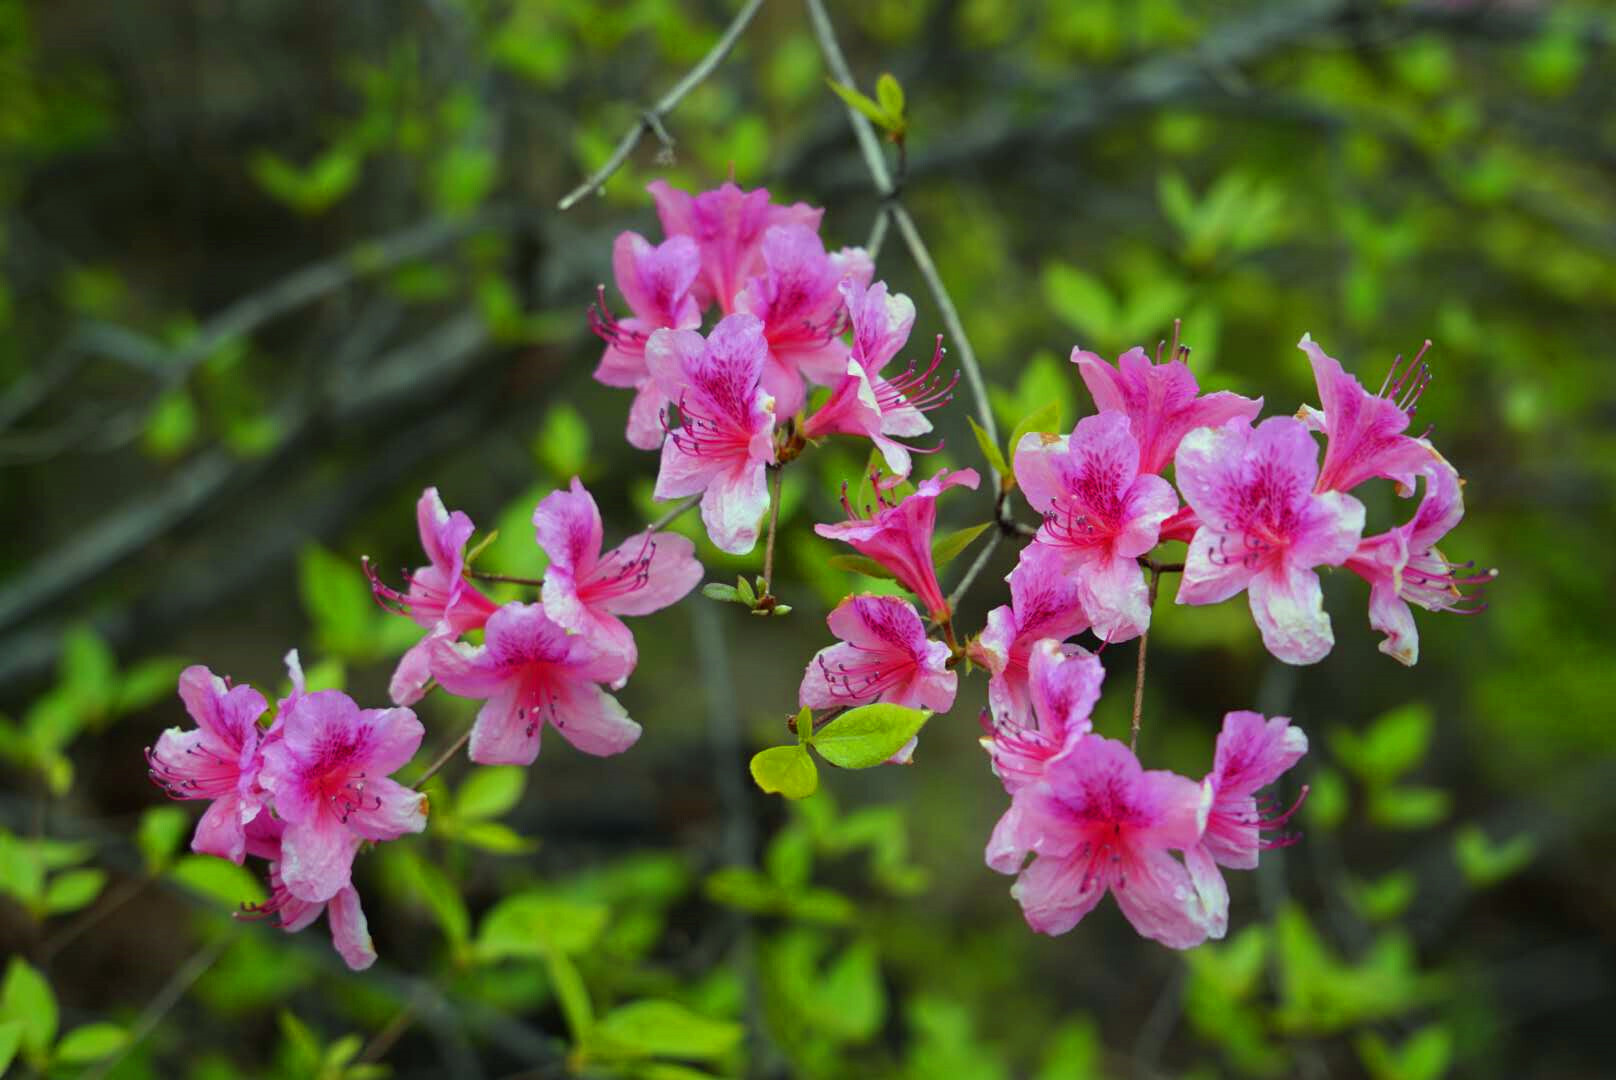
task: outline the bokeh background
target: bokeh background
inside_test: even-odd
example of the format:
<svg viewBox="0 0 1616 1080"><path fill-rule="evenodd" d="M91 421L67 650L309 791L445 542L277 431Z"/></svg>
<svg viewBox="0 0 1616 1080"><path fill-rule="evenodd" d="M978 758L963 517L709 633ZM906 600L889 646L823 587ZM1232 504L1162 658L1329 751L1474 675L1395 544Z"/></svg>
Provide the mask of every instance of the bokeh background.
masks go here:
<svg viewBox="0 0 1616 1080"><path fill-rule="evenodd" d="M182 717L172 679L186 661L281 691L283 652L298 647L314 679L377 705L413 627L371 605L358 556L390 572L419 563L412 504L428 483L498 537L479 564L522 576L543 571L527 520L535 500L576 473L597 493L615 538L651 520L655 461L620 438L629 398L590 380L600 350L583 317L621 229L660 236L643 184L656 177L696 190L727 178L823 206L828 244L864 244L880 207L799 3L770 0L729 59L667 119L671 156L649 137L603 192L564 214L554 208L661 92L704 54L740 5L720 0L171 0L142 4L0 2L0 951L43 974L59 1023L18 975L0 1009L30 1041L17 1074L159 1077L445 1075L1076 1077L1151 1076L1595 1077L1606 1072L1616 966L1612 487L1616 474L1616 19L1600 3L870 0L828 6L862 89L891 71L908 92L905 202L922 228L992 386L1001 430L1054 399L1067 427L1092 407L1065 358L1075 343L1109 355L1163 338L1179 316L1202 386L1264 395L1277 415L1317 399L1297 339L1307 330L1368 384L1429 337L1435 378L1418 415L1466 479L1467 518L1444 549L1501 571L1480 617L1420 615L1422 659L1407 670L1376 651L1362 583L1339 572L1326 582L1339 643L1324 664L1291 670L1267 659L1241 601L1214 609L1157 608L1141 751L1146 763L1201 774L1225 709L1288 713L1312 735L1302 841L1234 880L1230 939L1182 956L1137 939L1109 902L1062 939L1033 936L980 851L1005 799L976 744L981 675L925 733L915 767L826 775L825 793L794 808L751 787L747 755L778 741L830 604L866 582L827 565L836 548L811 534L864 455L833 442L787 470L778 590L794 612L765 622L699 596L636 624L642 663L621 698L646 731L631 754L599 761L552 739L534 767L477 779L462 761L433 788L434 828L361 860L357 874L382 960L365 976L345 972L318 925L295 938L227 915L261 888L249 873L183 852L194 803L170 806L147 780L140 750ZM644 997L677 1001L692 1015L615 1053L569 1035L547 949L570 955L599 1014ZM877 273L918 302L915 353L943 326L903 247L889 236ZM959 399L938 417L947 448L919 465L982 465ZM1134 647L1116 647L1098 729L1126 729ZM489 942L487 912L513 895L536 904L529 945ZM438 694L423 705L427 757L462 729L471 710ZM1014 558L1005 543L959 618L976 631ZM942 505L947 528L986 520L986 497L955 492ZM703 547L711 581L758 569ZM1370 501L1371 527L1400 511L1389 496Z"/></svg>

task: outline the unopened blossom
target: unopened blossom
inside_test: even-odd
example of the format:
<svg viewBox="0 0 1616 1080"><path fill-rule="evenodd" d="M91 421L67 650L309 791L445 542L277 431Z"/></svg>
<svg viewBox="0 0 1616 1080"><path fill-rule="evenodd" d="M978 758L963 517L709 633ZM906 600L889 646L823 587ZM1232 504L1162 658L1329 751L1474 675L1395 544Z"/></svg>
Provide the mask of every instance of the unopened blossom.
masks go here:
<svg viewBox="0 0 1616 1080"><path fill-rule="evenodd" d="M1286 846L1296 838L1290 835L1268 835L1283 827L1299 807L1300 801L1281 813L1269 799L1259 800L1254 793L1274 782L1308 751L1307 736L1282 716L1269 719L1250 711L1228 712L1217 740L1213 770L1202 783L1210 803L1200 844L1185 853L1185 864L1207 902L1214 921L1210 937L1222 937L1227 927L1227 887L1219 867L1255 869L1261 850Z"/></svg>
<svg viewBox="0 0 1616 1080"><path fill-rule="evenodd" d="M1014 456L1014 473L1031 506L1044 517L1033 544L1048 549L1077 579L1085 609L1097 635L1107 641L1128 640L1146 631L1150 620L1149 596L1139 558L1157 545L1160 526L1178 509L1178 500L1170 484L1159 476L1140 472L1140 451L1126 414L1112 410L1082 419L1068 437L1029 433L1022 438Z"/></svg>
<svg viewBox="0 0 1616 1080"><path fill-rule="evenodd" d="M1316 483L1318 491L1349 491L1374 476L1395 480L1406 495L1413 492L1415 475L1422 472L1432 457L1428 445L1404 433L1431 374L1423 359L1425 348L1405 365L1400 356L1385 379L1379 394L1371 394L1305 334L1298 345L1309 357L1319 392L1323 410L1303 409L1300 417L1327 436L1324 458Z"/></svg>
<svg viewBox="0 0 1616 1080"><path fill-rule="evenodd" d="M1062 560L1031 544L1023 549L1017 566L1007 577L1012 602L989 611L984 632L968 647L971 660L989 670L988 698L994 719L1022 723L1030 715L1029 662L1035 645L1045 638L1061 643L1090 627L1076 578L1067 571Z"/></svg>
<svg viewBox="0 0 1616 1080"><path fill-rule="evenodd" d="M1023 788L1039 781L1051 760L1073 747L1079 739L1092 730L1091 713L1100 695L1105 673L1099 658L1080 646L1064 644L1054 638L1042 638L1029 649L1027 665L1026 708L997 710L982 716L985 735L980 741L989 754L993 769L1012 797ZM995 842L989 841L990 865L994 860ZM1000 822L1010 837L1014 827Z"/></svg>
<svg viewBox="0 0 1616 1080"><path fill-rule="evenodd" d="M412 758L422 741L423 727L410 708L361 710L344 692L329 690L301 694L281 722L279 738L264 748L261 784L272 795L275 813L286 825L282 846L281 870L287 889L299 899L312 902L328 901L349 884L352 860L362 842L388 840L425 829L427 798L389 778Z"/></svg>
<svg viewBox="0 0 1616 1080"><path fill-rule="evenodd" d="M1091 352L1075 348L1071 355L1099 410L1126 413L1140 449L1139 471L1157 475L1172 461L1182 437L1195 428L1220 426L1232 419L1252 420L1260 413L1263 399L1250 399L1228 391L1202 395L1193 374L1182 360L1175 358L1165 363L1153 363L1142 348L1136 347L1121 355L1115 368Z"/></svg>
<svg viewBox="0 0 1616 1080"><path fill-rule="evenodd" d="M744 190L730 182L693 196L657 180L647 185L666 236L688 236L697 242L702 268L692 289L703 308L715 302L725 316L736 310L735 297L751 278L764 271L763 244L767 231L774 226L797 225L817 230L823 211L800 202L787 207L772 204L767 189Z"/></svg>
<svg viewBox="0 0 1616 1080"><path fill-rule="evenodd" d="M1125 744L1089 734L1048 762L1041 779L1015 792L1008 825L996 829L987 864L1004 874L1020 873L1011 891L1033 930L1053 935L1070 931L1109 890L1136 931L1171 948L1190 948L1219 933L1226 920L1226 892L1220 896L1221 881L1203 881L1172 854L1189 852L1199 844L1207 794L1203 785L1168 771L1145 771ZM1037 857L1024 867L1029 852Z"/></svg>
<svg viewBox="0 0 1616 1080"><path fill-rule="evenodd" d="M265 813L248 826L247 849L250 854L268 860L269 898L265 903L245 905L243 917L267 919L287 933L296 933L313 923L322 913L326 914L334 947L351 971L368 969L376 960L376 953L357 891L351 884L345 885L326 901L301 900L287 887L282 874L284 860L282 845L285 824Z"/></svg>
<svg viewBox="0 0 1616 1080"><path fill-rule="evenodd" d="M844 491L843 504L849 519L838 524L816 524L815 531L823 537L843 541L892 572L898 582L921 600L928 613L936 620L948 618L949 609L937 579L931 548L936 516L936 499L944 490L960 485L974 490L979 484L979 474L968 468L951 472L943 469L920 485L917 490L893 506L880 496L881 507L868 519L857 516Z"/></svg>
<svg viewBox="0 0 1616 1080"><path fill-rule="evenodd" d="M724 317L705 340L695 331L659 330L647 341L646 358L659 389L679 407L679 426L670 430L662 448L661 465L654 494L661 500L702 493L702 519L716 547L733 554L747 554L757 542L759 520L769 504L765 469L776 462L774 444L775 403L760 383L768 351L760 322L752 315L741 313Z"/></svg>
<svg viewBox="0 0 1616 1080"><path fill-rule="evenodd" d="M1461 482L1455 469L1431 449L1424 468L1425 492L1411 520L1382 534L1364 538L1344 565L1370 583L1369 624L1385 635L1379 650L1410 667L1418 661L1419 639L1410 604L1430 610L1471 614L1486 609L1463 590L1487 584L1496 576L1496 570L1477 570L1473 563L1453 564L1435 545L1461 520L1463 513Z"/></svg>
<svg viewBox="0 0 1616 1080"><path fill-rule="evenodd" d="M611 681L620 688L634 668L638 656L633 634L618 616L646 615L671 605L689 593L701 581L702 569L694 556L694 544L678 534L645 532L632 537L602 556L603 522L593 497L575 476L569 490L553 492L538 503L532 518L539 545L550 559L541 586L544 613L566 632L590 637L605 654L621 661L622 672Z"/></svg>
<svg viewBox="0 0 1616 1080"><path fill-rule="evenodd" d="M607 343L594 377L605 385L636 390L625 433L630 444L640 449L658 449L665 431L660 417L668 402L651 378L644 356L645 341L654 330L663 328L694 329L701 325L702 313L692 289L702 265L697 242L688 236L674 236L655 247L637 233L623 232L614 243L613 264L617 285L632 313L628 318L614 319L607 306L603 289L589 316L592 330Z"/></svg>
<svg viewBox="0 0 1616 1080"><path fill-rule="evenodd" d="M576 748L599 757L623 752L637 740L642 729L601 685L618 679L622 662L585 635L568 633L547 616L540 604L510 603L496 611L485 627L483 645L439 640L434 647L434 675L450 694L486 701L477 715L470 737L469 757L478 764L531 764L539 754L542 729L548 723Z"/></svg>
<svg viewBox="0 0 1616 1080"><path fill-rule="evenodd" d="M190 731L169 727L146 753L151 778L173 799L212 799L197 827L191 845L195 852L219 856L240 864L244 859L245 827L263 811L264 795L259 785L261 742L257 720L267 710L264 696L248 685L233 686L203 666L190 666L179 677L179 695L196 727Z"/></svg>
<svg viewBox="0 0 1616 1080"><path fill-rule="evenodd" d="M953 707L958 676L946 667L951 651L941 642L929 640L920 617L909 602L899 597L867 594L847 597L826 618L830 629L842 641L819 651L808 664L799 689L799 706L817 709L854 706L877 701L941 713Z"/></svg>
<svg viewBox="0 0 1616 1080"><path fill-rule="evenodd" d="M780 417L796 415L805 402L804 376L819 385L834 385L845 374L850 351L840 338L847 322L840 285L847 280L861 287L869 283L874 265L865 251L854 248L828 254L816 230L802 224L770 227L763 241L764 271L751 279L736 298L736 309L759 317L768 343L768 358L762 379L763 386L775 399Z"/></svg>
<svg viewBox="0 0 1616 1080"><path fill-rule="evenodd" d="M473 522L463 511L448 512L436 488L428 486L417 503L418 530L429 564L406 576L407 590L404 594L381 583L367 558L363 563L376 599L386 608L408 616L430 632L402 656L390 681L390 696L395 705L412 705L420 699L431 676L430 659L434 639L451 638L482 627L496 605L464 577L464 548L474 530Z"/></svg>
<svg viewBox="0 0 1616 1080"><path fill-rule="evenodd" d="M907 478L912 468L912 448L896 440L926 434L933 428L925 413L949 403L958 372L945 384L938 370L944 357L939 336L929 367L920 370L912 362L903 373L887 380L879 372L905 343L914 317L913 303L900 294L889 296L884 283L878 282L867 289L847 278L840 287L851 316L854 340L844 373L827 400L804 422L800 432L809 440L836 433L868 437L881 452L890 475L896 478Z"/></svg>
<svg viewBox="0 0 1616 1080"><path fill-rule="evenodd" d="M1333 632L1315 566L1343 564L1355 551L1364 525L1364 508L1355 498L1338 492L1315 492L1318 448L1301 420L1273 416L1254 429L1244 420L1231 421L1220 428L1200 428L1183 438L1176 457L1176 475L1180 489L1202 523L1191 541L1176 602L1187 604L1214 604L1247 590L1252 613L1269 653L1290 664L1307 664L1320 660L1333 646Z"/></svg>

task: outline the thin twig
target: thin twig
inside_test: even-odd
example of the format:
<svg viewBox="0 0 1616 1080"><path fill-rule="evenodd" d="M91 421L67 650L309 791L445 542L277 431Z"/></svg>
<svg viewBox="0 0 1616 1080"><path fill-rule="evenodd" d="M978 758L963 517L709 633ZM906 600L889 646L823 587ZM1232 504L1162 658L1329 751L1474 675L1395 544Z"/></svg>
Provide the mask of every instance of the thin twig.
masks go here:
<svg viewBox="0 0 1616 1080"><path fill-rule="evenodd" d="M409 999L404 1005L375 1036L370 1039L356 1059L357 1063L373 1063L381 1061L414 1022L420 1002L418 995Z"/></svg>
<svg viewBox="0 0 1616 1080"><path fill-rule="evenodd" d="M456 755L468 742L471 736L472 730L469 726L456 740L453 744L440 753L428 766L425 771L413 786L415 790L419 790Z"/></svg>
<svg viewBox="0 0 1616 1080"><path fill-rule="evenodd" d="M1140 634L1136 674L1136 682L1132 713L1130 748L1136 753L1141 726L1142 706L1145 683L1149 626ZM1159 575L1155 568L1151 567L1149 572L1150 578L1148 593L1148 610L1153 612L1158 590Z"/></svg>
<svg viewBox="0 0 1616 1080"><path fill-rule="evenodd" d="M750 0L731 22L718 41L702 60L649 109L645 111L624 135L607 161L581 184L558 202L559 210L566 211L586 196L601 189L605 183L624 163L648 130L655 133L666 150L671 150L673 141L662 125L662 118L670 112L725 59L762 5L763 0Z"/></svg>
<svg viewBox="0 0 1616 1080"><path fill-rule="evenodd" d="M466 577L482 581L528 586L537 588L543 586L543 580L524 577L505 575L497 573L467 569L463 572Z"/></svg>
<svg viewBox="0 0 1616 1080"><path fill-rule="evenodd" d="M948 599L948 604L951 611L956 610L960 601L990 560L1001 538L1002 533L995 531L990 536L988 543L975 559Z"/></svg>
<svg viewBox="0 0 1616 1080"><path fill-rule="evenodd" d="M664 529L701 501L702 495L696 494L684 499L646 527L648 532L657 532Z"/></svg>
<svg viewBox="0 0 1616 1080"><path fill-rule="evenodd" d="M154 880L150 875L125 879L118 888L107 894L100 903L64 929L41 943L36 957L42 962L46 961L103 921L141 893Z"/></svg>
<svg viewBox="0 0 1616 1080"><path fill-rule="evenodd" d="M772 597L772 580L776 532L777 534L783 468L777 465L767 467L770 490L770 507L763 568L763 597Z"/></svg>
<svg viewBox="0 0 1616 1080"><path fill-rule="evenodd" d="M159 991L131 1028L128 1038L117 1052L104 1060L94 1069L84 1074L86 1080L100 1080L111 1072L142 1042L150 1035L196 981L214 965L223 953L237 939L233 933L216 939L193 954Z"/></svg>

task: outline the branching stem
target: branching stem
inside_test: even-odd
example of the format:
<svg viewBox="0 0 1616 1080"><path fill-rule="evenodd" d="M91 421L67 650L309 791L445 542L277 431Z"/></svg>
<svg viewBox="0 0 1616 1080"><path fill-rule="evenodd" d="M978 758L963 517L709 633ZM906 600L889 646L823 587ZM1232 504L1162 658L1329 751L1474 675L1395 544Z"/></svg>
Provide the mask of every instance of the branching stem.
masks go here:
<svg viewBox="0 0 1616 1080"><path fill-rule="evenodd" d="M1149 629L1147 625L1146 630L1140 635L1137 661L1135 690L1132 713L1130 748L1136 753L1141 724L1143 696L1145 684ZM1149 568L1149 585L1148 608L1153 612L1157 595L1160 570L1152 564Z"/></svg>

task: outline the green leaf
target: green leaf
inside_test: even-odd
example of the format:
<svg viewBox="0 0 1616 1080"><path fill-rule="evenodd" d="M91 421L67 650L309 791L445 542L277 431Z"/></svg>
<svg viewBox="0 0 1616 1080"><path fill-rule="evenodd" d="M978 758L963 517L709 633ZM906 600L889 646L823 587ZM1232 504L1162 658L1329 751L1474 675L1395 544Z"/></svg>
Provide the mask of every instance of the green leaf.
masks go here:
<svg viewBox="0 0 1616 1080"><path fill-rule="evenodd" d="M0 894L9 894L30 910L35 910L41 902L45 886L45 865L32 844L0 829Z"/></svg>
<svg viewBox="0 0 1616 1080"><path fill-rule="evenodd" d="M592 1000L576 966L565 953L550 951L544 955L546 970L569 1031L575 1041L582 1041L594 1026Z"/></svg>
<svg viewBox="0 0 1616 1080"><path fill-rule="evenodd" d="M534 452L540 463L562 483L587 472L591 439L589 426L577 409L565 402L551 407L545 417L543 426L534 442Z"/></svg>
<svg viewBox="0 0 1616 1080"><path fill-rule="evenodd" d="M1383 714L1361 735L1346 729L1331 732L1331 745L1342 765L1359 777L1365 784L1373 786L1390 784L1418 765L1427 751L1434 724L1434 717L1429 707L1422 703L1410 703Z"/></svg>
<svg viewBox="0 0 1616 1080"><path fill-rule="evenodd" d="M1402 785L1393 787L1371 789L1368 809L1369 817L1374 824L1387 828L1411 830L1430 827L1446 819L1451 807L1451 794L1447 791L1439 788Z"/></svg>
<svg viewBox="0 0 1616 1080"><path fill-rule="evenodd" d="M456 884L442 868L411 851L399 864L405 868L410 886L417 899L427 907L451 944L458 949L468 941L470 936L470 917Z"/></svg>
<svg viewBox="0 0 1616 1080"><path fill-rule="evenodd" d="M740 602L749 607L756 607L757 594L754 590L753 585L742 575L737 578L736 592Z"/></svg>
<svg viewBox="0 0 1616 1080"><path fill-rule="evenodd" d="M603 905L567 899L540 893L523 893L503 899L486 914L479 928L475 945L477 955L486 961L510 957L541 957L549 953L576 954L586 952L594 945L607 925L610 911Z"/></svg>
<svg viewBox="0 0 1616 1080"><path fill-rule="evenodd" d="M628 1003L601 1017L585 1038L583 1052L589 1056L599 1058L631 1059L662 1057L700 1061L712 1061L723 1057L739 1046L745 1030L739 1023L710 1019L670 1000L643 1000Z"/></svg>
<svg viewBox="0 0 1616 1080"><path fill-rule="evenodd" d="M1060 318L1075 329L1100 338L1108 338L1119 317L1119 305L1108 289L1096 278L1065 263L1051 262L1045 266L1040 278L1045 300Z"/></svg>
<svg viewBox="0 0 1616 1080"><path fill-rule="evenodd" d="M55 996L44 976L20 957L13 956L7 968L4 984L0 984L0 1022L13 1021L21 1025L20 1046L29 1058L44 1058L48 1053L57 1031L58 1009Z"/></svg>
<svg viewBox="0 0 1616 1080"><path fill-rule="evenodd" d="M5 1076L20 1047L24 1026L20 1020L0 1020L0 1076Z"/></svg>
<svg viewBox="0 0 1616 1080"><path fill-rule="evenodd" d="M814 842L810 832L799 825L781 830L768 845L764 857L764 865L771 879L788 893L804 888L811 878L814 861Z"/></svg>
<svg viewBox="0 0 1616 1080"><path fill-rule="evenodd" d="M878 579L895 580L895 575L883 565L866 556L854 554L841 554L828 557L827 564L836 569Z"/></svg>
<svg viewBox="0 0 1616 1080"><path fill-rule="evenodd" d="M69 631L63 638L60 671L62 688L77 704L82 711L98 712L110 706L115 697L118 680L116 659L109 645L89 626L79 626Z"/></svg>
<svg viewBox="0 0 1616 1080"><path fill-rule="evenodd" d="M141 444L149 456L161 459L170 459L182 454L194 443L201 426L198 412L190 393L183 385L165 392L158 397L147 416Z"/></svg>
<svg viewBox="0 0 1616 1080"><path fill-rule="evenodd" d="M973 417L966 416L978 446L988 464L1001 476L1009 475L1011 471L1003 453L991 440L986 432Z"/></svg>
<svg viewBox="0 0 1616 1080"><path fill-rule="evenodd" d="M992 521L978 525L964 528L935 539L932 545L932 555L934 566L940 568L946 565L960 554L985 531L994 526Z"/></svg>
<svg viewBox="0 0 1616 1080"><path fill-rule="evenodd" d="M1394 1050L1376 1032L1365 1032L1354 1042L1357 1052L1367 1071L1374 1080L1438 1080L1447 1074L1452 1059L1453 1043L1452 1032L1440 1025L1429 1025L1409 1037L1400 1048Z"/></svg>
<svg viewBox="0 0 1616 1080"><path fill-rule="evenodd" d="M1087 1080L1103 1076L1102 1066L1104 1047L1097 1024L1092 1017L1085 1016L1080 1019L1063 1023L1046 1042L1039 1071L1034 1080Z"/></svg>
<svg viewBox="0 0 1616 1080"><path fill-rule="evenodd" d="M759 752L750 761L750 773L757 784L765 793L780 794L789 799L801 799L813 794L818 786L817 767L802 743L794 745L772 747Z"/></svg>
<svg viewBox="0 0 1616 1080"><path fill-rule="evenodd" d="M738 591L735 587L719 583L708 583L702 587L702 594L708 598L723 602L744 603Z"/></svg>
<svg viewBox="0 0 1616 1080"><path fill-rule="evenodd" d="M163 700L175 691L179 674L184 667L183 661L169 657L156 657L134 664L124 674L119 684L115 706L117 713L124 714L146 708Z"/></svg>
<svg viewBox="0 0 1616 1080"><path fill-rule="evenodd" d="M300 1066L299 1072L304 1075L315 1075L323 1055L320 1040L310 1028L288 1010L282 1008L278 1017L280 1026L296 1063Z"/></svg>
<svg viewBox="0 0 1616 1080"><path fill-rule="evenodd" d="M108 877L104 871L92 868L79 868L53 877L49 882L43 902L45 912L52 915L63 914L78 910L91 904L99 895Z"/></svg>
<svg viewBox="0 0 1616 1080"><path fill-rule="evenodd" d="M1349 798L1347 782L1339 771L1326 767L1317 767L1311 781L1311 793L1304 806L1303 810L1311 827L1323 829L1334 829L1342 823L1348 810Z"/></svg>
<svg viewBox="0 0 1616 1080"><path fill-rule="evenodd" d="M537 850L540 844L537 839L526 837L507 826L497 822L473 822L460 827L456 834L461 841L471 846L493 854L506 855L525 854Z"/></svg>
<svg viewBox="0 0 1616 1080"><path fill-rule="evenodd" d="M901 124L905 111L905 94L898 80L891 73L883 73L878 79L876 85L876 97L880 108L890 121L896 121Z"/></svg>
<svg viewBox="0 0 1616 1080"><path fill-rule="evenodd" d="M116 1052L124 1046L129 1036L122 1026L108 1022L95 1022L78 1027L67 1033L56 1047L55 1060L67 1064L84 1064L100 1060Z"/></svg>
<svg viewBox="0 0 1616 1080"><path fill-rule="evenodd" d="M867 939L850 946L832 963L822 979L818 995L821 1000L835 1003L835 1009L825 1009L817 1018L819 1025L838 1041L863 1042L875 1036L885 1023L888 1001L874 942Z"/></svg>
<svg viewBox="0 0 1616 1080"><path fill-rule="evenodd" d="M168 872L170 877L192 891L227 907L234 908L246 903L261 904L267 899L267 894L261 882L252 872L227 860L207 855L194 854L181 857Z"/></svg>
<svg viewBox="0 0 1616 1080"><path fill-rule="evenodd" d="M826 77L827 86L850 107L856 110L882 129L890 129L892 120L878 104L855 89L842 85Z"/></svg>
<svg viewBox="0 0 1616 1080"><path fill-rule="evenodd" d="M1476 887L1485 887L1496 883L1518 872L1531 862L1537 851L1537 840L1528 833L1518 834L1502 844L1493 845L1480 825L1468 825L1458 831L1454 843L1455 858L1467 882Z"/></svg>
<svg viewBox="0 0 1616 1080"><path fill-rule="evenodd" d="M1405 870L1391 873L1374 882L1353 882L1348 890L1348 895L1354 907L1370 922L1387 922L1400 916L1415 898L1417 883L1413 873Z"/></svg>
<svg viewBox="0 0 1616 1080"><path fill-rule="evenodd" d="M338 1039L327 1048L322 1059L322 1065L325 1070L340 1071L360 1052L364 1044L364 1038L354 1032Z"/></svg>
<svg viewBox="0 0 1616 1080"><path fill-rule="evenodd" d="M859 769L880 765L889 759L917 734L932 714L928 711L881 703L858 707L842 714L815 733L811 743L826 760L841 767Z"/></svg>
<svg viewBox="0 0 1616 1080"><path fill-rule="evenodd" d="M1012 462L1025 436L1036 433L1043 437L1046 442L1058 438L1061 421L1059 402L1050 402L1029 414L1016 424L1007 447Z"/></svg>
<svg viewBox="0 0 1616 1080"><path fill-rule="evenodd" d="M377 623L386 616L377 607L359 565L311 543L301 550L298 557L298 583L304 608L316 625L321 648L340 657L370 660L379 654Z"/></svg>
<svg viewBox="0 0 1616 1080"><path fill-rule="evenodd" d="M455 798L454 813L457 817L473 821L495 818L504 814L517 805L523 795L528 769L514 766L490 766L477 769L462 785Z"/></svg>

